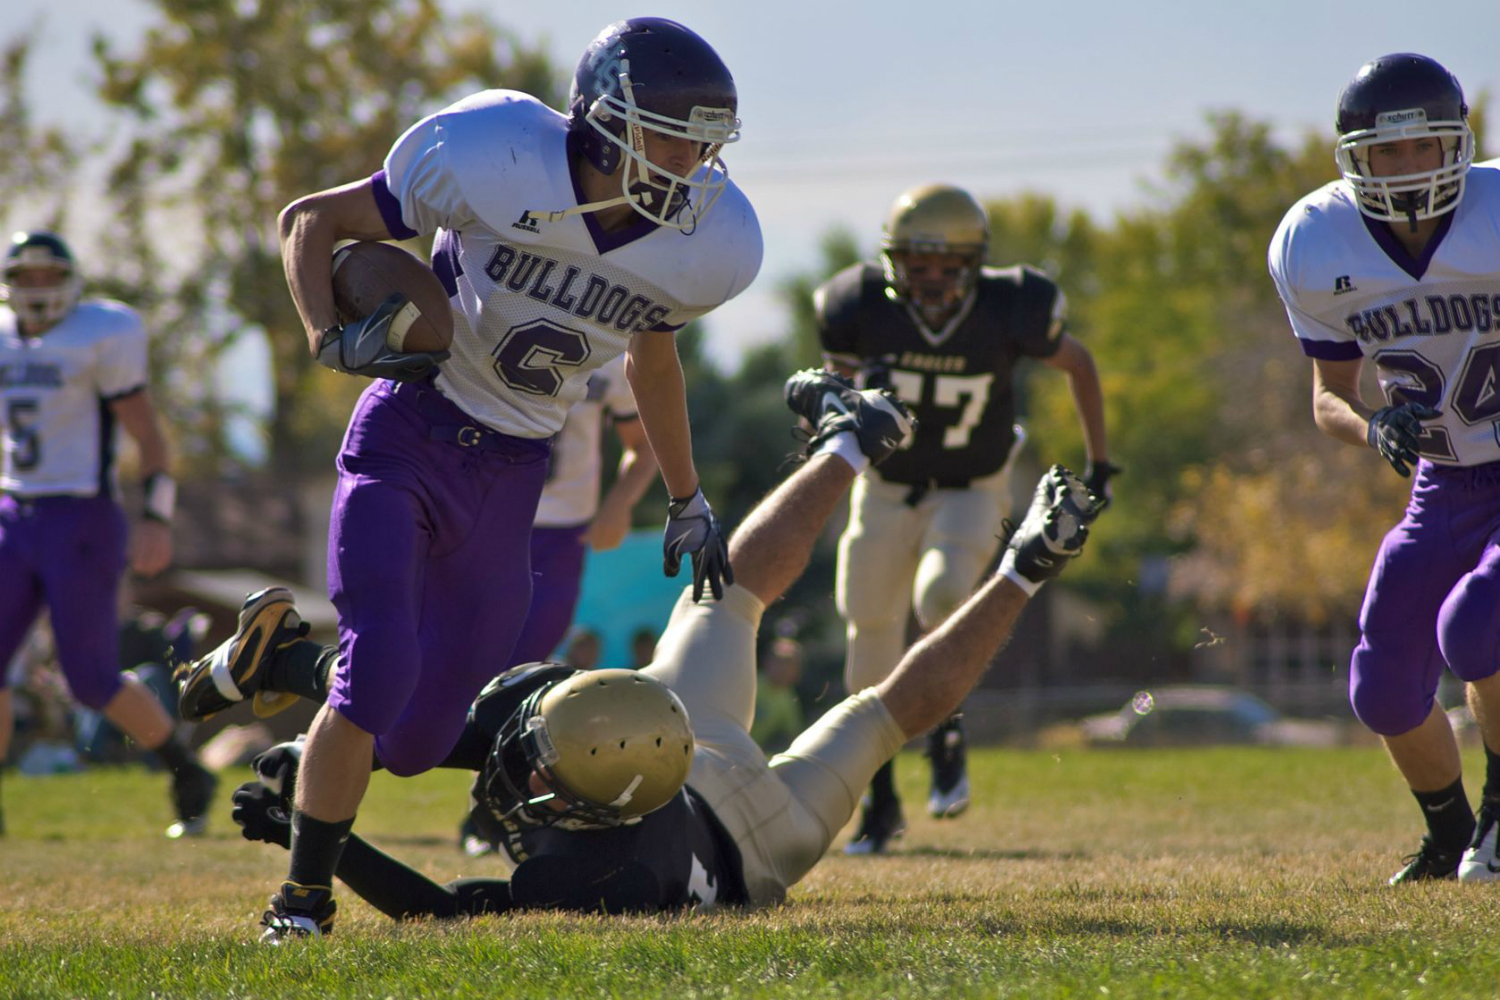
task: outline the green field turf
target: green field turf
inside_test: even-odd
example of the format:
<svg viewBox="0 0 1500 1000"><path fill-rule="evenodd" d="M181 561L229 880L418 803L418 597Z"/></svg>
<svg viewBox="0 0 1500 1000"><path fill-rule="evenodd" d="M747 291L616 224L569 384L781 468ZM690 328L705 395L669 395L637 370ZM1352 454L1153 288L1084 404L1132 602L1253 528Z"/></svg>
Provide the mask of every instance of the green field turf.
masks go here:
<svg viewBox="0 0 1500 1000"><path fill-rule="evenodd" d="M531 915L453 923L396 925L343 891L337 936L325 943L271 950L254 944L263 901L286 870L283 850L241 841L227 817L227 791L242 775L227 775L209 837L183 844L159 837L169 819L162 777L135 770L100 770L65 777L4 779L9 836L0 842L0 997L878 997L1495 997L1500 994L1500 885L1387 888L1385 881L1420 835L1415 807L1380 750L1220 750L1183 752L978 752L972 766L976 805L963 819L938 824L919 814L926 762L908 753L900 762L911 830L891 857L827 860L775 911L621 919ZM440 879L500 872L498 862L465 860L451 843L465 796L463 775L436 773L407 781L377 774L357 827L376 843ZM1480 761L1470 758L1470 791L1477 794Z"/></svg>

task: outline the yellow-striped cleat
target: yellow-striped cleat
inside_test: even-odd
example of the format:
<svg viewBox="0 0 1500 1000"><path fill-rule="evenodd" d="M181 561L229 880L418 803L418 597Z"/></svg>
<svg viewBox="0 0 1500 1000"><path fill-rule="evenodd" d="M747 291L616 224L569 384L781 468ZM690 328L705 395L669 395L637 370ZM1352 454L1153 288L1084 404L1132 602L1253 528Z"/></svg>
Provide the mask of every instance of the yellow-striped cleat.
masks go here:
<svg viewBox="0 0 1500 1000"><path fill-rule="evenodd" d="M179 713L185 721L201 721L242 701L253 698L253 710L258 717L268 717L289 707L298 699L295 695L261 690L267 668L275 653L306 635L307 629L295 607L291 591L282 587L271 587L249 596L239 612L237 632L208 655L178 667L174 677L179 689Z"/></svg>

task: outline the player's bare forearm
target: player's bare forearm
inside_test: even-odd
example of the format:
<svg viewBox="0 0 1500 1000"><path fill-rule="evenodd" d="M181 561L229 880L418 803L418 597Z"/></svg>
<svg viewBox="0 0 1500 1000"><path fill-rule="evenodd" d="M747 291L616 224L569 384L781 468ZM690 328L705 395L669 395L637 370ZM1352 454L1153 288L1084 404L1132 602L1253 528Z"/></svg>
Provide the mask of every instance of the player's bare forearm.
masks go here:
<svg viewBox="0 0 1500 1000"><path fill-rule="evenodd" d="M639 419L615 424L624 448L615 479L601 501L598 511L583 540L593 551L606 551L619 545L630 528L633 509L649 488L657 473L657 466Z"/></svg>
<svg viewBox="0 0 1500 1000"><path fill-rule="evenodd" d="M853 468L838 455L816 455L759 503L730 538L729 551L737 585L747 588L766 605L779 598L803 571L830 515L837 509L856 477Z"/></svg>
<svg viewBox="0 0 1500 1000"><path fill-rule="evenodd" d="M143 390L111 401L109 405L112 414L135 443L139 453L142 478L169 471L169 455L168 448L148 392Z"/></svg>
<svg viewBox="0 0 1500 1000"><path fill-rule="evenodd" d="M909 738L922 734L953 713L986 672L995 655L1009 639L1016 620L1029 597L1010 579L997 575L990 578L975 595L906 653L896 668L876 689L888 711Z"/></svg>
<svg viewBox="0 0 1500 1000"><path fill-rule="evenodd" d="M338 242L345 239L365 239L384 240L391 238L374 197L371 181L367 179L299 198L283 209L278 219L283 265L289 289L303 323L311 352L316 356L321 332L338 322L332 291L332 254Z"/></svg>
<svg viewBox="0 0 1500 1000"><path fill-rule="evenodd" d="M632 337L625 369L636 401L642 428L659 465L663 480L671 498L691 497L699 487L699 481L693 461L690 427L685 394L685 381L672 334L665 332L641 331Z"/></svg>
<svg viewBox="0 0 1500 1000"><path fill-rule="evenodd" d="M1335 361L1313 359L1313 406L1315 423L1324 434L1345 443L1361 446L1366 446L1370 415L1374 412L1363 403L1359 389L1359 380L1363 360Z"/></svg>
<svg viewBox="0 0 1500 1000"><path fill-rule="evenodd" d="M1078 341L1065 333L1058 352L1046 361L1048 365L1066 374L1080 421L1088 460L1093 463L1107 462L1109 456L1105 424L1103 390L1092 354Z"/></svg>

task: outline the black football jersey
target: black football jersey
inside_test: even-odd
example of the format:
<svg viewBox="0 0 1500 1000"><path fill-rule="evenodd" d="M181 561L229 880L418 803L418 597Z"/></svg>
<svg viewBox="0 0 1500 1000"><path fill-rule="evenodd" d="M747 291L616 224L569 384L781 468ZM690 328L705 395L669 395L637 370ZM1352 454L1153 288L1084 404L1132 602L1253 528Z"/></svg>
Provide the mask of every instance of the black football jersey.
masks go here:
<svg viewBox="0 0 1500 1000"><path fill-rule="evenodd" d="M982 269L973 294L941 331L930 331L904 302L893 296L880 266L866 261L842 270L817 290L814 299L822 348L833 361L863 369L865 385L890 387L912 410L919 423L911 446L892 455L875 470L885 480L901 483L958 486L1001 470L1013 444L1015 411L1013 369L1021 357L1046 358L1057 352L1064 327L1065 300L1054 282L1028 265Z"/></svg>
<svg viewBox="0 0 1500 1000"><path fill-rule="evenodd" d="M607 829L565 829L560 826L536 827L502 820L503 807L489 800L482 776L472 787L472 816L482 836L502 845L518 865L512 884L524 882L529 872L523 870L533 859L544 859L547 880L576 879L579 894L587 895L587 886L607 882L613 872L644 866L652 877L631 881L652 897L624 908L649 911L678 909L703 905L743 905L748 901L738 848L700 795L688 785L666 805L641 818L638 823ZM577 671L562 664L527 664L502 673L487 686L471 708L468 723L450 763L480 769L502 726L537 688L565 679ZM558 886L559 896L572 896L567 887Z"/></svg>

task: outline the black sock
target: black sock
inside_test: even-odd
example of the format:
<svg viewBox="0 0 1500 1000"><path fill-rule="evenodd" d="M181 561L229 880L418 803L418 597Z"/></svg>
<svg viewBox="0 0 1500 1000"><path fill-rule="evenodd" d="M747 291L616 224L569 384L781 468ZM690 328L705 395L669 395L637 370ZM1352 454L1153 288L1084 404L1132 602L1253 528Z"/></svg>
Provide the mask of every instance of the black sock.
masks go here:
<svg viewBox="0 0 1500 1000"><path fill-rule="evenodd" d="M1467 846L1475 828L1474 814L1466 797L1461 777L1448 787L1437 791L1423 792L1412 791L1421 808L1432 840L1442 850L1460 850Z"/></svg>
<svg viewBox="0 0 1500 1000"><path fill-rule="evenodd" d="M872 803L878 804L884 801L893 801L897 798L894 786L894 760L889 760L876 771L871 783L871 793Z"/></svg>
<svg viewBox="0 0 1500 1000"><path fill-rule="evenodd" d="M268 667L263 686L268 690L293 694L320 703L327 700L329 675L338 658L338 647L324 646L309 640L296 640L278 652Z"/></svg>
<svg viewBox="0 0 1500 1000"><path fill-rule="evenodd" d="M336 822L321 821L300 812L293 812L291 850L288 880L309 887L330 887L346 841L354 822L353 818Z"/></svg>
<svg viewBox="0 0 1500 1000"><path fill-rule="evenodd" d="M151 749L172 774L177 774L181 771L198 765L194 754L173 733L160 745Z"/></svg>
<svg viewBox="0 0 1500 1000"><path fill-rule="evenodd" d="M1486 762L1486 778L1482 793L1483 800L1500 806L1500 754L1493 750L1486 744L1485 748Z"/></svg>

